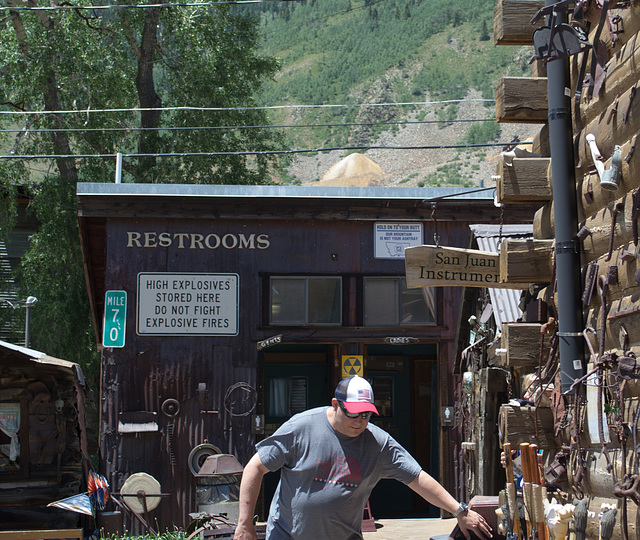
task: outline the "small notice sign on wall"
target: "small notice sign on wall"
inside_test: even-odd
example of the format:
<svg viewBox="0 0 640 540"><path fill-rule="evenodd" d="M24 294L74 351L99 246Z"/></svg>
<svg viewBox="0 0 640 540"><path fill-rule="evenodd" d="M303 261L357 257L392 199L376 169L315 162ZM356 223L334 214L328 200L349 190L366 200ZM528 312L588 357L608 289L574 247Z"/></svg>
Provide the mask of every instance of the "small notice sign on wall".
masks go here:
<svg viewBox="0 0 640 540"><path fill-rule="evenodd" d="M423 245L423 227L422 223L394 223L376 222L374 225L374 258L379 259L405 259L404 249L408 247Z"/></svg>
<svg viewBox="0 0 640 540"><path fill-rule="evenodd" d="M359 376L363 376L363 366L364 364L362 355L342 355L342 378L358 375Z"/></svg>
<svg viewBox="0 0 640 540"><path fill-rule="evenodd" d="M212 274L190 273L181 274L161 273L139 273L138 278L137 319L136 331L140 335L213 335L226 336L238 334L238 306L239 276L235 274Z"/></svg>

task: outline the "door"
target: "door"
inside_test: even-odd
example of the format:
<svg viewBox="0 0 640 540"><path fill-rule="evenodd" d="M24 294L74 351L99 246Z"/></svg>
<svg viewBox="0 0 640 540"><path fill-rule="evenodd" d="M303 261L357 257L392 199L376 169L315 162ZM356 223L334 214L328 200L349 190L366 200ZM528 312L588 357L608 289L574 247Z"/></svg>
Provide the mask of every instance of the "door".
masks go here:
<svg viewBox="0 0 640 540"><path fill-rule="evenodd" d="M435 345L391 346L372 345L367 348L366 375L373 387L375 400L380 416L374 418L373 422L386 431L413 455L424 470L437 479L438 475L438 425ZM376 518L438 516L439 511L396 480L382 480L373 490L370 500L372 515Z"/></svg>
<svg viewBox="0 0 640 540"><path fill-rule="evenodd" d="M329 405L331 399L329 364L329 346L291 346L283 345L269 353L265 353L264 378L265 437L271 434L283 423L295 414L311 408ZM259 516L265 520L280 477L280 471L264 475L265 516Z"/></svg>

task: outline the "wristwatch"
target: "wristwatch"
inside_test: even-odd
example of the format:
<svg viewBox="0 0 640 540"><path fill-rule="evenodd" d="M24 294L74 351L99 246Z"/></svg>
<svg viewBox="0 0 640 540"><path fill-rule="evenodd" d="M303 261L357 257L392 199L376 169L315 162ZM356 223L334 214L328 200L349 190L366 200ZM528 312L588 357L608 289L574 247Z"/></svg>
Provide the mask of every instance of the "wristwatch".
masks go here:
<svg viewBox="0 0 640 540"><path fill-rule="evenodd" d="M466 503L462 502L461 501L458 508L454 513L453 511L453 516L457 518L460 514L468 510L468 506Z"/></svg>

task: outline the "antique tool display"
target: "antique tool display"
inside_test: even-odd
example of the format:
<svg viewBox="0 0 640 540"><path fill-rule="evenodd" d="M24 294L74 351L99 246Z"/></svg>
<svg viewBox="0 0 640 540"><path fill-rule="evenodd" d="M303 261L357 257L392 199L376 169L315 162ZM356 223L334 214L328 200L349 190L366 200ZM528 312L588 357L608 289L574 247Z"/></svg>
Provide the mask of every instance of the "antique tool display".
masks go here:
<svg viewBox="0 0 640 540"><path fill-rule="evenodd" d="M141 523L150 534L157 535L157 532L151 527L148 513L158 507L162 497L168 496L169 494L161 492L161 487L159 482L152 476L143 472L133 474L126 479L122 486L118 496L113 495L112 499L118 507L132 514L135 519ZM141 517L144 513L145 518Z"/></svg>

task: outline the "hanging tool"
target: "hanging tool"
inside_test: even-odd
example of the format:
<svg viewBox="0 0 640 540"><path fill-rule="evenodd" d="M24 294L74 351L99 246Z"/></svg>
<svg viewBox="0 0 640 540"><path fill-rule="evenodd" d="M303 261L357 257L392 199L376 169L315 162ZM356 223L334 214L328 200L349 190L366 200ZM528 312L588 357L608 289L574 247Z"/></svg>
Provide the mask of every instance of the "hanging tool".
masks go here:
<svg viewBox="0 0 640 540"><path fill-rule="evenodd" d="M515 483L510 443L503 443L503 450L505 457L506 479L506 494L510 515L510 519L512 522L512 532L517 538L521 538L521 534L517 496L517 491Z"/></svg>
<svg viewBox="0 0 640 540"><path fill-rule="evenodd" d="M162 402L161 411L169 418L169 422L167 426L167 448L169 453L170 463L173 466L177 464L173 445L174 431L175 425L174 420L180 410L180 404L176 399L170 398Z"/></svg>
<svg viewBox="0 0 640 540"><path fill-rule="evenodd" d="M532 533L535 537L533 504L532 481L532 474L530 464L530 460L528 459L529 443L520 443L521 463L524 483L523 484L523 497L526 514L525 514L527 533L526 537L531 539Z"/></svg>
<svg viewBox="0 0 640 540"><path fill-rule="evenodd" d="M587 506L587 502L586 497L578 500L574 500L574 504L575 508L574 513L574 520L575 536L576 540L585 540L585 533L587 525L588 511Z"/></svg>
<svg viewBox="0 0 640 540"><path fill-rule="evenodd" d="M531 463L532 480L534 495L534 508L538 538L541 540L548 540L549 534L544 515L544 505L545 493L543 477L540 470L540 462L536 445L530 445L528 457Z"/></svg>

